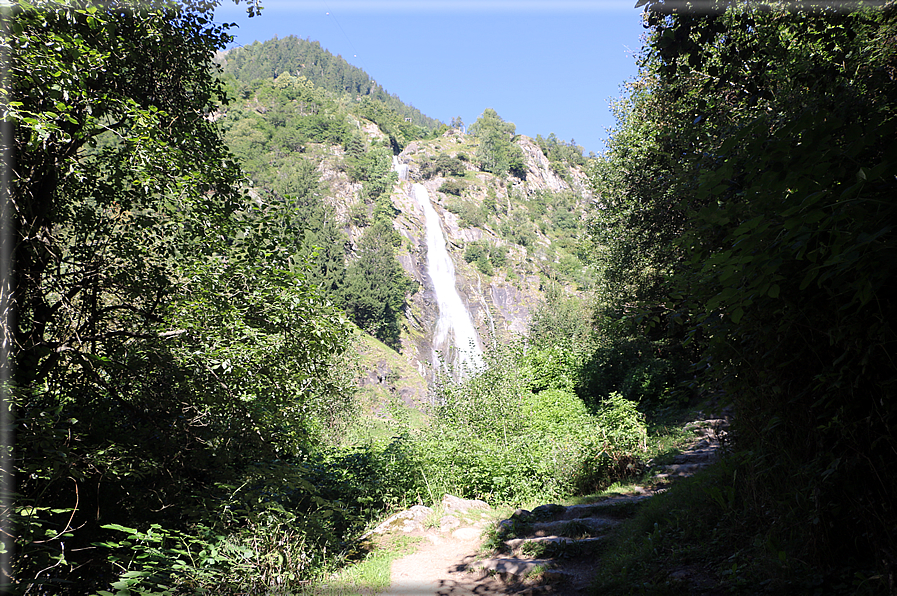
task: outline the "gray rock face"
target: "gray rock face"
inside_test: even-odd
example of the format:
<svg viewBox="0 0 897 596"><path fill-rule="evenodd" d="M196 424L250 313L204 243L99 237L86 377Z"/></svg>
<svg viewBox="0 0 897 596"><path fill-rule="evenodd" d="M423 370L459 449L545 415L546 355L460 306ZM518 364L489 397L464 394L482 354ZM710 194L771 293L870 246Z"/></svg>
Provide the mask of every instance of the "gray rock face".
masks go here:
<svg viewBox="0 0 897 596"><path fill-rule="evenodd" d="M412 193L412 183L420 182L425 185L441 222L449 254L455 269L457 289L470 315L484 349L491 341L502 342L525 334L535 310L542 300L541 272L551 242L540 230L534 229L535 241L529 249L510 243L488 224L464 228L459 216L446 208L460 199L438 191L447 179L440 176L424 179L422 164L442 153L455 157L462 152L466 153L463 201L472 204L481 203L492 196L501 207L502 217L509 218L511 211L527 213L527 207L514 197L532 195L539 192L575 192L586 202L591 198L584 173L574 170L562 177L553 168L534 140L518 136L515 141L523 151L527 171L525 181L509 176L502 178L477 170L471 159L475 153L476 140L453 129L437 140L411 142L393 162L402 179L394 187L391 198L397 213L393 226L404 239L396 254L404 270L418 283L419 291L411 294L402 336L402 352L415 368L422 371L431 387L435 379L432 360L439 309L428 272L424 214ZM471 242L484 242L507 249L508 264L488 276L462 258L467 247ZM344 173L335 169L324 173L328 184L341 195L353 195L337 206L341 220L348 221L349 205L358 202L359 185L349 185ZM347 224L346 229L353 241L357 241L357 229Z"/></svg>

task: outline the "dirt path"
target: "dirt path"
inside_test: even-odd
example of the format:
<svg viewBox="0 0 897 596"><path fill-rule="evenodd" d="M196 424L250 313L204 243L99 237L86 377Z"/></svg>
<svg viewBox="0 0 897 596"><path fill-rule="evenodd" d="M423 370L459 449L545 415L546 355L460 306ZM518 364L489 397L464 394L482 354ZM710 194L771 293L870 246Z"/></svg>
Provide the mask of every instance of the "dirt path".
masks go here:
<svg viewBox="0 0 897 596"><path fill-rule="evenodd" d="M381 596L465 596L557 594L585 594L594 572L594 562L587 558L566 558L561 565L557 560L515 556L511 554L486 559L482 548L484 528L495 523L495 514L485 509L457 510L450 516L451 522L439 528L425 529L421 523L429 510L420 506L411 515L386 522L389 531L424 538L415 552L392 562L391 587ZM607 500L608 504L644 498L644 494ZM482 503L446 496L446 501L473 503ZM572 513L578 506L566 508Z"/></svg>
<svg viewBox="0 0 897 596"><path fill-rule="evenodd" d="M417 506L388 518L372 534L393 534L418 537L422 540L413 553L394 561L391 570L391 587L381 596L478 596L508 594L508 586L497 574L488 572L475 564L482 559L481 548L484 530L495 522L496 515L484 501L461 499L447 494L436 512L427 507Z"/></svg>
<svg viewBox="0 0 897 596"><path fill-rule="evenodd" d="M377 533L394 533L420 537L424 540L414 553L393 561L391 573L391 586L383 596L437 596L565 594L586 594L596 569L589 549L602 539L604 531L617 523L619 511L649 497L654 490L640 489L633 494L610 498L593 504L568 506L545 505L530 511L518 510L510 519L502 521L505 554L485 559L481 549L485 527L495 523L495 515L486 503L445 495L439 514L426 507L418 506L394 516L379 526ZM717 436L720 420L702 420L689 424L697 436L693 446L675 458L674 463L655 469L655 479L663 482L690 475L713 460L719 445ZM524 555L521 546L527 542L542 555ZM441 527L433 527L437 516Z"/></svg>
<svg viewBox="0 0 897 596"><path fill-rule="evenodd" d="M476 555L479 545L479 537L468 540L451 537L443 538L437 537L437 541L430 541L413 554L393 562L392 571L392 585L384 596L426 596L433 595L448 596L489 595L506 594L506 585L500 579L485 572L470 572L467 567L477 559Z"/></svg>

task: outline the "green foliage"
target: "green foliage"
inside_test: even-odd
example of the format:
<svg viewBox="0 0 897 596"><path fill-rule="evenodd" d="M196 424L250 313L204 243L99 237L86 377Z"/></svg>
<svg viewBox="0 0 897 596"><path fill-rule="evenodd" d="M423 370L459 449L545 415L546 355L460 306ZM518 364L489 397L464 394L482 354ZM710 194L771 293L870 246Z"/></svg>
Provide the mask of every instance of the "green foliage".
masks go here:
<svg viewBox="0 0 897 596"><path fill-rule="evenodd" d="M735 405L736 445L746 456L738 465L751 488L751 499L734 505L746 519L763 512L772 527L785 529L775 539L798 536L807 549L798 556L819 570L837 563L892 576L896 565L894 538L881 529L893 525L894 464L883 456L893 442L893 394L897 372L886 354L895 337L893 316L894 190L894 79L883 74L893 69L897 55L885 42L897 29L892 7L849 11L755 11L741 8L713 14L669 14L650 1L648 45L642 60L642 74L619 107L621 119L609 151L593 170L599 206L595 214L596 253L604 265L603 318L626 335L640 333L664 351L701 364L695 381L706 394L725 392ZM648 358L623 381L628 389L663 394L669 366ZM847 543L836 537L862 532L864 541Z"/></svg>
<svg viewBox="0 0 897 596"><path fill-rule="evenodd" d="M440 126L439 121L425 116L417 109L405 104L396 96L388 93L362 70L349 64L341 56L334 56L316 41L304 40L291 35L232 49L224 58L224 72L245 85L260 79L277 78L291 74L309 79L315 86L340 95L348 95L354 99L362 97L375 99L381 102L403 120L410 117L412 126L433 130Z"/></svg>
<svg viewBox="0 0 897 596"><path fill-rule="evenodd" d="M463 176L466 171L466 167L461 158L463 154L460 154L456 157L452 157L444 153L440 153L433 162L428 160L421 164L421 176L425 179L440 175L443 176Z"/></svg>
<svg viewBox="0 0 897 596"><path fill-rule="evenodd" d="M488 258L488 249L483 243L477 242L473 242L468 245L465 251L464 256L465 261L469 263L477 261L482 258Z"/></svg>
<svg viewBox="0 0 897 596"><path fill-rule="evenodd" d="M469 134L477 137L479 141L476 156L477 161L481 170L502 176L508 173L509 169L513 164L515 176L519 174L523 167L522 149L512 143L516 128L513 123L506 122L492 109L488 107L468 129Z"/></svg>
<svg viewBox="0 0 897 596"><path fill-rule="evenodd" d="M509 242L523 246L529 249L533 247L536 241L536 235L531 222L522 210L516 210L507 218L502 221L499 229L503 237Z"/></svg>
<svg viewBox="0 0 897 596"><path fill-rule="evenodd" d="M490 275L494 275L494 267L504 267L507 263L507 249L484 241L479 241L468 244L464 254L465 261L469 263L475 263L480 271L485 274Z"/></svg>
<svg viewBox="0 0 897 596"><path fill-rule="evenodd" d="M353 204L349 209L349 220L351 224L357 227L366 227L370 225L371 221L368 207L364 202L359 202Z"/></svg>
<svg viewBox="0 0 897 596"><path fill-rule="evenodd" d="M287 200L296 200L307 217L289 224L303 239L299 254L314 260L311 276L359 327L396 349L399 345L400 323L405 304L404 295L414 287L397 262L394 249L400 239L391 226L396 213L389 196L396 179L391 162L393 153L388 146L368 146L349 112L376 122L389 136L394 150L423 134L415 124L405 122L401 107L377 87L352 89L365 97L360 103L347 103L337 94L345 90L340 85L362 84L361 71L321 50L320 46L291 37L229 52L225 65L226 73L234 75L245 101L229 110L221 121L229 143L244 160L257 186ZM350 222L359 227L370 227L362 234L356 257L346 266L348 239L336 226L334 214L322 204L316 162L304 153L311 143L341 144L346 151L340 166L352 181L362 183L361 202L350 208ZM441 165L454 166L454 161L443 159Z"/></svg>
<svg viewBox="0 0 897 596"><path fill-rule="evenodd" d="M545 293L545 302L536 309L528 330L528 338L536 347L565 347L570 348L587 345L593 333L591 322L591 310L587 302L578 297L565 295L563 289L557 284L550 284Z"/></svg>
<svg viewBox="0 0 897 596"><path fill-rule="evenodd" d="M392 154L384 147L374 147L359 155L355 156L349 155L346 159L349 177L353 180L362 182L362 198L365 202L376 203L381 197L385 199L397 179L396 173L392 171Z"/></svg>
<svg viewBox="0 0 897 596"><path fill-rule="evenodd" d="M622 395L636 403L646 404L648 403L669 405L669 396L675 387L676 379L676 373L671 362L667 360L658 358L650 358L630 368L627 372L620 389Z"/></svg>
<svg viewBox="0 0 897 596"><path fill-rule="evenodd" d="M294 153L302 153L309 143L328 143L354 147L358 137L345 112L332 95L317 87L308 79L284 73L275 79L262 79L241 87L239 103L222 108L225 115L218 121L228 145L260 186L268 187L280 194L291 194L293 190L276 186L286 184L284 170L296 161Z"/></svg>
<svg viewBox="0 0 897 596"><path fill-rule="evenodd" d="M559 139L552 132L547 139L538 134L535 140L545 156L548 158L552 168L563 176L567 174L566 169L559 164L565 163L569 166L584 166L586 161L582 154L583 148L577 145L575 140L571 139L569 143Z"/></svg>
<svg viewBox="0 0 897 596"><path fill-rule="evenodd" d="M455 180L447 180L442 183L437 191L461 197L460 196L467 187L467 185L463 182Z"/></svg>
<svg viewBox="0 0 897 596"><path fill-rule="evenodd" d="M219 594L236 594L269 589L299 589L321 564L319 551L306 542L306 536L289 523L276 518L284 516L272 512L268 521L251 523L245 531L227 536L216 534L207 528L200 528L198 534L169 531L154 523L146 532L116 524L107 524L104 529L123 533L125 537L96 543L96 547L114 550L108 559L118 568L119 578L108 586L116 591L100 590L95 593L99 596L111 596L115 594L167 594L184 591L199 593L212 590Z"/></svg>
<svg viewBox="0 0 897 596"><path fill-rule="evenodd" d="M506 246L494 244L490 244L488 254L490 264L498 268L505 267L509 261L507 256L508 250Z"/></svg>
<svg viewBox="0 0 897 596"><path fill-rule="evenodd" d="M544 389L557 389L572 390L576 385L578 373L582 366L583 354L573 350L572 346L554 345L547 345L543 347L530 349L524 359L524 364L529 370L529 386L532 391L540 391Z"/></svg>
<svg viewBox="0 0 897 596"><path fill-rule="evenodd" d="M507 149L507 158L508 171L511 175L525 181L527 174L527 169L525 161L525 157L522 149L519 145L511 144Z"/></svg>
<svg viewBox="0 0 897 596"><path fill-rule="evenodd" d="M226 534L209 527L199 526L188 532L166 529L155 523L144 531L116 524L107 524L108 538L93 545L107 553L119 576L110 586L118 591L130 589L142 593L176 592L230 594L275 590L300 590L333 563L323 558L327 551L338 553L348 546L339 537L360 530L386 506L407 506L405 498L420 489L420 478L405 440L400 437L385 445L335 449L315 453L301 462L293 461L257 468L242 486L230 488L223 515L246 519L244 527Z"/></svg>
<svg viewBox="0 0 897 596"><path fill-rule="evenodd" d="M638 455L628 447L643 448L645 428L636 414L616 405L605 417L606 428L601 427L580 399L569 389L547 389L533 394L528 388L533 365L521 345L514 344L495 348L486 353L487 367L460 384L446 380L438 389L439 406L434 427L418 437L420 465L430 490L437 493L444 491L512 503L533 499L555 499L580 491L590 492L632 471L625 466ZM549 381L551 387L562 387L563 382Z"/></svg>
<svg viewBox="0 0 897 596"><path fill-rule="evenodd" d="M414 283L406 274L396 258L393 245L398 236L390 224L381 219L365 230L359 242L357 259L348 266L345 285L341 297L349 318L365 331L395 349L400 348L400 318L405 307L405 296L415 288Z"/></svg>
<svg viewBox="0 0 897 596"><path fill-rule="evenodd" d="M618 393L612 393L607 399L603 401L596 415L597 424L600 430L605 450L614 450L625 453L630 452L645 451L647 447L647 433L644 415L638 411L635 403L625 398Z"/></svg>
<svg viewBox="0 0 897 596"><path fill-rule="evenodd" d="M380 129L388 135L390 147L394 155L399 153L409 143L414 140L424 138L430 134L431 130L407 120L402 114L402 110L397 110L392 102L382 100L367 96L360 102L355 110L357 114L377 124Z"/></svg>
<svg viewBox="0 0 897 596"><path fill-rule="evenodd" d="M218 108L223 88L207 64L228 38L223 27L212 24L212 4L171 2L103 4L60 2L35 7L23 2L10 14L8 102L2 118L17 125L2 141L16 154L16 178L10 189L15 208L17 286L11 296L18 314L14 333L17 367L13 397L16 413L16 544L12 567L18 591L42 590L83 595L103 588L232 592L307 578L320 563L326 546L336 549L350 525L330 522L334 505L316 499L304 466L287 463L337 436L351 402L347 324L319 292L330 282L309 272L310 247L335 240L327 211L319 205L313 166L290 168L275 195L248 196L242 189L245 180L207 115ZM224 562L213 571L208 549L217 548ZM239 561L252 548L257 561ZM276 131L260 143L279 142Z"/></svg>
<svg viewBox="0 0 897 596"><path fill-rule="evenodd" d="M471 227L480 227L484 225L488 217L482 206L473 201L462 199L460 200L453 200L446 203L446 209L451 212L459 216L461 226L466 228ZM467 188L463 184L455 185L451 183L454 181L448 181L441 186L439 190L444 192L452 190L458 187Z"/></svg>
<svg viewBox="0 0 897 596"><path fill-rule="evenodd" d="M593 438L595 420L589 413L582 401L572 392L565 389L552 388L536 393L531 393L525 397L522 409L529 430L533 431L536 437L543 435L566 436L571 436L581 441L587 441Z"/></svg>

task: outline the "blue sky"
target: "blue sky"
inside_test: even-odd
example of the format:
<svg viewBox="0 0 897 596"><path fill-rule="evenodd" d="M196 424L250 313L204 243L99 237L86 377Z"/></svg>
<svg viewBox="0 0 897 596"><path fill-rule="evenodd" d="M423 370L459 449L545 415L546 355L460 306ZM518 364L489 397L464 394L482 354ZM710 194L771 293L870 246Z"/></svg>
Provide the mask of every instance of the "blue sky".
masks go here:
<svg viewBox="0 0 897 596"><path fill-rule="evenodd" d="M588 151L602 152L607 131L614 123L608 101L621 95L621 85L637 73L636 56L642 44L641 10L633 8L635 0L448 0L264 0L262 16L247 18L245 6L225 0L215 13L217 22L236 22L240 27L232 29L236 46L291 35L319 41L323 47L364 70L386 89L429 116L448 123L458 115L469 125L487 108L494 108L503 119L515 123L519 134L548 136L552 132L565 141L574 140Z"/></svg>

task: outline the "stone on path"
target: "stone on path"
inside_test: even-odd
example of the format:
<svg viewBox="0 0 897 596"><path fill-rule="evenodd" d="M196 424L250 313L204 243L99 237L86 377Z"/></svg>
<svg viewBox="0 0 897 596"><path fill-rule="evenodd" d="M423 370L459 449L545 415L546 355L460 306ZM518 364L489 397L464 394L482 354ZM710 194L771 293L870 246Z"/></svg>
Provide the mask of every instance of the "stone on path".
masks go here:
<svg viewBox="0 0 897 596"><path fill-rule="evenodd" d="M487 503L481 500L474 500L464 499L451 495L446 494L442 501L442 505L447 515L466 513L473 509L483 509L487 510L492 508Z"/></svg>

